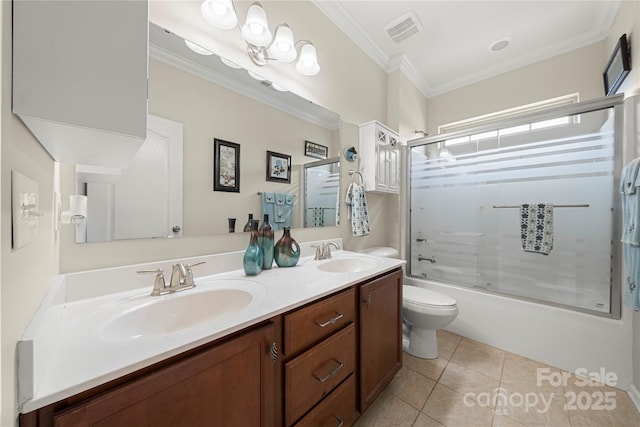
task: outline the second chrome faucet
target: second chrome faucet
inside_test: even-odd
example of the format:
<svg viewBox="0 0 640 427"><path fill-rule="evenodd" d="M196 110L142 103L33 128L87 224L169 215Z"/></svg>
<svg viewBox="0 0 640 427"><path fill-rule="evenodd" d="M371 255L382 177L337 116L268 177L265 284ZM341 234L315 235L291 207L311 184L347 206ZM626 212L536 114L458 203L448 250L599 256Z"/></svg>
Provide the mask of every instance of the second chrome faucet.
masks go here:
<svg viewBox="0 0 640 427"><path fill-rule="evenodd" d="M311 246L316 248L316 251L314 259L319 260L330 259L332 255L331 252L331 245L336 249L340 249L340 246L335 241L329 241L331 242L322 243L319 245Z"/></svg>

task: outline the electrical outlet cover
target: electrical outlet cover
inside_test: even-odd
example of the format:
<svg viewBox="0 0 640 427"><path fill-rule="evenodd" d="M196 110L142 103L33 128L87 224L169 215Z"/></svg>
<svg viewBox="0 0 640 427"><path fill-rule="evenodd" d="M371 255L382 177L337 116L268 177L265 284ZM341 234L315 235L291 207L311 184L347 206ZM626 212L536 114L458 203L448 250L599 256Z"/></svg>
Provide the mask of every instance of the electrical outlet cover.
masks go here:
<svg viewBox="0 0 640 427"><path fill-rule="evenodd" d="M14 249L19 249L35 241L38 233L38 225L40 213L38 207L38 186L37 182L15 171L12 171L12 245Z"/></svg>

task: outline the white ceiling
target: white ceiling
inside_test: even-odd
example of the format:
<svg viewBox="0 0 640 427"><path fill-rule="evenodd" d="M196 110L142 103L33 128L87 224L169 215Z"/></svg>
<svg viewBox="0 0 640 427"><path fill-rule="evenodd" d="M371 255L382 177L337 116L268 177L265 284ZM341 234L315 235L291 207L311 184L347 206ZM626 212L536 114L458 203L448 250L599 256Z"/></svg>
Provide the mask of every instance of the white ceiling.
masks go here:
<svg viewBox="0 0 640 427"><path fill-rule="evenodd" d="M436 1L432 0L309 0L323 12L381 67L388 72L401 69L426 97L430 97L603 40L608 34L619 5L620 0L571 0L567 1L551 0ZM231 59L234 52L242 52L246 47L240 37L229 37L229 33L210 26L200 15L200 0L150 0L150 20ZM421 32L398 44L387 36L384 26L409 11L414 11L423 27ZM261 0L268 14L276 10L295 27L295 16L287 17L287 1ZM490 43L508 36L512 41L507 48L498 52L490 52ZM244 20L251 0L233 0L240 20ZM322 68L322 51L318 52Z"/></svg>
<svg viewBox="0 0 640 427"><path fill-rule="evenodd" d="M619 1L602 0L596 1L551 1L545 0L523 1L435 1L343 0L339 1L311 0L321 10L379 65L388 72L401 69L427 98L539 61L603 40L608 34L619 5ZM383 27L409 11L414 11L423 27L421 32L398 44L388 37ZM511 39L510 45L502 51L492 52L489 48L491 43L507 37Z"/></svg>

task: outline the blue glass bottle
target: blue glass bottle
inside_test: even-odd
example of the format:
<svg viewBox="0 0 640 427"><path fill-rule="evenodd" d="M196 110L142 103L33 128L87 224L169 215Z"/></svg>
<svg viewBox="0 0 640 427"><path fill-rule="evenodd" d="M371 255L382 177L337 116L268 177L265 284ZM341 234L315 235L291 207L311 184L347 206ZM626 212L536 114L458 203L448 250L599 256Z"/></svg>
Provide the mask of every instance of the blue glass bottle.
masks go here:
<svg viewBox="0 0 640 427"><path fill-rule="evenodd" d="M274 257L274 232L272 227L269 221L269 214L264 214L263 222L259 229L258 234L258 241L259 245L262 250L263 254L263 263L262 268L266 270L272 268Z"/></svg>
<svg viewBox="0 0 640 427"><path fill-rule="evenodd" d="M244 254L243 261L243 267L245 274L250 276L259 274L262 270L263 262L263 254L258 241L258 222L256 219L252 225L249 244Z"/></svg>

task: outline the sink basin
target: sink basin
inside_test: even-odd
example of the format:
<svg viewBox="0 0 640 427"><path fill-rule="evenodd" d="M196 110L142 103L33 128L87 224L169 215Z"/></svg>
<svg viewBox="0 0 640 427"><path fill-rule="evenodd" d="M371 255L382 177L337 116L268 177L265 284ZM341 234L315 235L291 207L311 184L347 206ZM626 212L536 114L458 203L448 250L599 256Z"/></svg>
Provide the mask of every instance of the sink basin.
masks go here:
<svg viewBox="0 0 640 427"><path fill-rule="evenodd" d="M381 260L374 257L359 257L354 256L350 257L343 257L331 259L318 265L317 268L323 271L338 273L350 273L367 271L376 267L382 264Z"/></svg>
<svg viewBox="0 0 640 427"><path fill-rule="evenodd" d="M158 297L149 297L149 301L142 305L136 306L117 315L107 323L102 331L103 337L114 339L131 339L169 334L187 329L203 323L222 319L238 312L249 305L254 298L251 292L241 289L217 288L203 291L186 290L179 293Z"/></svg>

